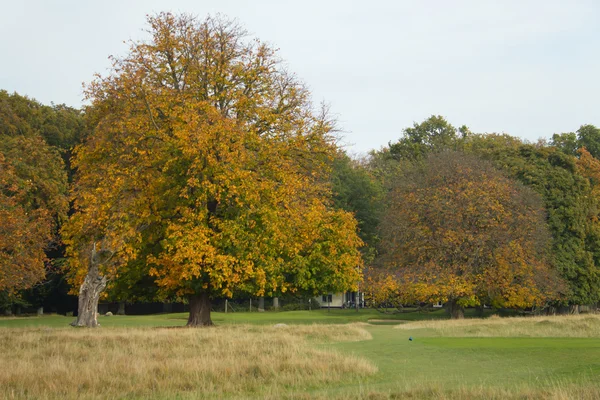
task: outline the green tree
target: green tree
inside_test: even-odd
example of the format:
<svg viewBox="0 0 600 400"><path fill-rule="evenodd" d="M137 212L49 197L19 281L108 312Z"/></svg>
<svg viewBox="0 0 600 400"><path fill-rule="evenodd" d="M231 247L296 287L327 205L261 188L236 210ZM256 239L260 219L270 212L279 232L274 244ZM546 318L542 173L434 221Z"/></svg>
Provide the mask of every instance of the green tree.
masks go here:
<svg viewBox="0 0 600 400"><path fill-rule="evenodd" d="M366 245L363 250L371 261L378 243L378 227L382 211L384 191L381 184L369 171L366 165L357 160L353 160L344 153L340 153L333 163L332 179L333 203L335 207L353 213L358 223L359 235Z"/></svg>
<svg viewBox="0 0 600 400"><path fill-rule="evenodd" d="M432 115L432 116L420 123L414 123L413 127L404 129L402 137L395 143L389 143L389 152L387 154L397 160L402 159L414 161L421 160L426 157L428 153L446 150L458 150L463 140L471 134L469 130L465 125L458 129L448 123L444 117Z"/></svg>
<svg viewBox="0 0 600 400"><path fill-rule="evenodd" d="M569 133L553 134L550 144L556 147L565 153L570 155L575 156L580 146L576 133L571 132Z"/></svg>
<svg viewBox="0 0 600 400"><path fill-rule="evenodd" d="M578 144L578 148L584 147L595 159L600 159L600 129L594 126L595 125L582 125L577 131Z"/></svg>
<svg viewBox="0 0 600 400"><path fill-rule="evenodd" d="M33 133L40 134L48 145L61 150L69 150L80 142L86 131L85 124L82 111L62 104L47 106L27 97L16 93L10 94L4 90L0 90L0 131L8 135L29 135Z"/></svg>
<svg viewBox="0 0 600 400"><path fill-rule="evenodd" d="M550 143L551 145L556 147L563 152L569 155L578 156L577 150L581 148L586 148L591 155L596 158L600 158L600 129L593 125L587 124L588 125L583 125L575 132L564 133L558 134L554 134Z"/></svg>

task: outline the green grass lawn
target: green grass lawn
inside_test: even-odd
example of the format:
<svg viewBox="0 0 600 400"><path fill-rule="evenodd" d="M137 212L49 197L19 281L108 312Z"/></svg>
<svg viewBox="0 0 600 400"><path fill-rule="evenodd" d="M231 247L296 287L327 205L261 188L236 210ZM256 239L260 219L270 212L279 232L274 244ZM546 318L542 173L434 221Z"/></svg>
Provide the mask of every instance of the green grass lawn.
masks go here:
<svg viewBox="0 0 600 400"><path fill-rule="evenodd" d="M375 319L393 319L394 324L371 324L364 326L373 336L372 340L321 345L370 360L378 367L378 373L359 382L346 382L327 387L311 388L308 394L309 398L403 398L409 396L417 398L506 398L596 398L600 393L600 337L497 337L470 337L470 328L464 328L464 337L448 337L440 336L440 331L432 328L397 329L396 324L428 319L445 318L443 311L384 315L372 310L332 310L253 313L213 313L213 320L217 325L234 324L337 324L364 322ZM121 327L181 326L186 322L187 314L162 314L149 316L125 316L99 317L104 328ZM64 327L74 318L59 316L0 318L0 328L46 327ZM600 318L591 316L583 322L600 327ZM556 390L567 395L556 397ZM293 394L296 389L290 388Z"/></svg>
<svg viewBox="0 0 600 400"><path fill-rule="evenodd" d="M343 324L355 322L370 322L374 325L384 325L402 323L406 321L442 319L449 318L442 309L431 312L407 312L392 314L385 314L372 309L351 310L345 309L319 309L310 311L250 312L232 312L228 313L216 312L211 313L213 323L218 324L273 324L277 323L300 324L311 324L315 323L332 324ZM175 313L171 314L162 314L138 316L113 316L109 317L99 316L99 323L105 327L179 326L184 325L187 321L187 313ZM46 315L39 317L35 316L27 317L0 317L0 327L31 327L35 326L64 327L74 320L74 317L67 317L59 315ZM474 310L467 310L466 317L474 317Z"/></svg>
<svg viewBox="0 0 600 400"><path fill-rule="evenodd" d="M600 376L600 338L526 338L428 337L426 332L421 332L423 336L414 336L412 341L408 341L411 333L379 326L368 328L374 337L371 341L335 344L339 349L353 353L374 361L379 368L379 373L361 385L371 391L392 391L409 392L423 388L424 381L432 388L455 389L463 387L477 387L511 389L517 390L524 387L541 388L557 384L561 385L581 382L595 384Z"/></svg>

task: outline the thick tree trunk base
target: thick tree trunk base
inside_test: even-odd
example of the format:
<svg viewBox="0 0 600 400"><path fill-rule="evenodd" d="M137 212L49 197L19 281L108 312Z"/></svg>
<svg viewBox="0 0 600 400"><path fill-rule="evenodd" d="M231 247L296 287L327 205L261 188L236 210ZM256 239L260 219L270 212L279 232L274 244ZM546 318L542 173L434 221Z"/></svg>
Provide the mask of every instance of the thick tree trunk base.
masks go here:
<svg viewBox="0 0 600 400"><path fill-rule="evenodd" d="M119 306L118 308L117 315L126 315L125 312L125 302L119 302Z"/></svg>
<svg viewBox="0 0 600 400"><path fill-rule="evenodd" d="M461 306L457 304L456 300L451 300L446 303L446 309L452 320L453 319L464 319L464 308Z"/></svg>
<svg viewBox="0 0 600 400"><path fill-rule="evenodd" d="M206 327L214 325L210 317L211 307L210 299L208 293L201 293L201 294L190 296L189 299L190 311L188 321L186 327Z"/></svg>

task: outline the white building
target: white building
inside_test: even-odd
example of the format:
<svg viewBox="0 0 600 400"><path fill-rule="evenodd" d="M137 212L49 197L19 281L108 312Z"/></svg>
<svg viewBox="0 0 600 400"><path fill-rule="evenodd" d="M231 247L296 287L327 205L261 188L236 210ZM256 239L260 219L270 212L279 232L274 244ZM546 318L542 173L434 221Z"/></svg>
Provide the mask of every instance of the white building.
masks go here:
<svg viewBox="0 0 600 400"><path fill-rule="evenodd" d="M318 297L315 297L314 300L321 308L352 308L356 307L356 302L358 298L360 308L364 307L364 292L347 292L345 293L332 293L324 294Z"/></svg>

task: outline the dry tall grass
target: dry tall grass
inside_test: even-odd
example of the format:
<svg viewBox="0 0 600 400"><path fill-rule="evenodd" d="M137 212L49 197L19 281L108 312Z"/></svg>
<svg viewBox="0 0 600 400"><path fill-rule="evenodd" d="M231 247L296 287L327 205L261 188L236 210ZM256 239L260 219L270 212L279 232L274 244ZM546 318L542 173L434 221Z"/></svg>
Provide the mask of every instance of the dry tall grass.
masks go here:
<svg viewBox="0 0 600 400"><path fill-rule="evenodd" d="M494 317L483 319L443 320L417 321L396 326L395 328L404 330L431 329L431 335L449 337L581 337L600 337L600 315L591 314L584 315L525 317L514 317L504 318Z"/></svg>
<svg viewBox="0 0 600 400"><path fill-rule="evenodd" d="M0 398L16 399L27 398L43 399L182 398L265 397L260 394L289 393L290 388L313 388L325 384L359 379L374 374L377 370L373 364L363 359L346 355L314 345L315 342L362 340L370 338L370 334L358 325L333 326L313 325L288 327L226 326L206 329L124 328L90 330L84 329L0 329Z"/></svg>

